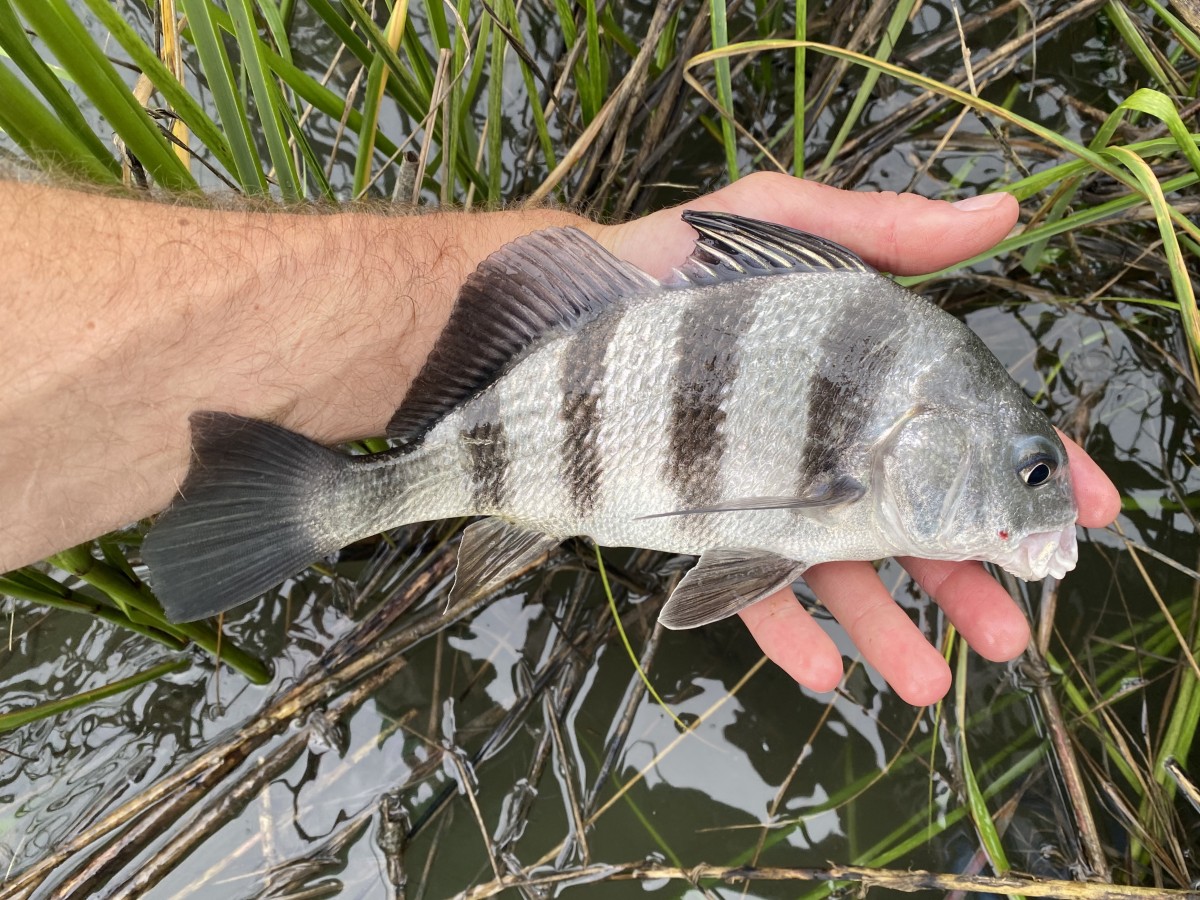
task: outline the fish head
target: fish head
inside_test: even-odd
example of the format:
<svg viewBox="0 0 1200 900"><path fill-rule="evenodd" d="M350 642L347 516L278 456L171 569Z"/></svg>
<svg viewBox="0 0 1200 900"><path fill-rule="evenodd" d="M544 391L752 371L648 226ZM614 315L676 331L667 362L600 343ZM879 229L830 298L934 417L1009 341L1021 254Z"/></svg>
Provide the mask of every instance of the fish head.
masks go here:
<svg viewBox="0 0 1200 900"><path fill-rule="evenodd" d="M1077 514L1065 447L1045 416L1025 400L1023 406L1006 405L1003 409L983 412L941 407L912 409L877 445L873 460L872 481L880 525L903 554L935 559L992 561L1017 577L1028 580L1063 576L1077 561L1075 526Z"/></svg>

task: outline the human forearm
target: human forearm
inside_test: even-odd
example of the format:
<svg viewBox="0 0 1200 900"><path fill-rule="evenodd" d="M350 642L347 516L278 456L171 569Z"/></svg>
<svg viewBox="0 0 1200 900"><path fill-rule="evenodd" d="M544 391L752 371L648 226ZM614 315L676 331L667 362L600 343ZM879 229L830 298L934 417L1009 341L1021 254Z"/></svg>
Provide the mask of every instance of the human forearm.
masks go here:
<svg viewBox="0 0 1200 900"><path fill-rule="evenodd" d="M25 563L165 507L188 468L187 416L196 409L218 409L271 419L328 442L381 432L444 322L461 281L488 253L519 234L544 226L581 221L569 214L548 210L468 215L459 213L393 216L356 212L329 214L229 211L156 204L14 183L0 183L0 255L9 271L0 297L7 329L0 384L0 572Z"/></svg>

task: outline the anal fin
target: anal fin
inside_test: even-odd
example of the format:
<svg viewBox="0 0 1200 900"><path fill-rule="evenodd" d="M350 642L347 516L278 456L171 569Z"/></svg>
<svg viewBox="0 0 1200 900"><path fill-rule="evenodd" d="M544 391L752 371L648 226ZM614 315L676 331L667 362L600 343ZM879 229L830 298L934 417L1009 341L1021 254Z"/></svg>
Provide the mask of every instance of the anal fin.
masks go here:
<svg viewBox="0 0 1200 900"><path fill-rule="evenodd" d="M464 530L459 549L456 575L449 599L452 604L468 595L485 594L494 591L548 554L560 543L561 539L515 525L491 516L473 523Z"/></svg>
<svg viewBox="0 0 1200 900"><path fill-rule="evenodd" d="M729 617L794 581L807 567L802 563L765 551L731 548L718 548L704 552L696 566L682 579L664 605L658 619L664 627L676 630L697 627Z"/></svg>

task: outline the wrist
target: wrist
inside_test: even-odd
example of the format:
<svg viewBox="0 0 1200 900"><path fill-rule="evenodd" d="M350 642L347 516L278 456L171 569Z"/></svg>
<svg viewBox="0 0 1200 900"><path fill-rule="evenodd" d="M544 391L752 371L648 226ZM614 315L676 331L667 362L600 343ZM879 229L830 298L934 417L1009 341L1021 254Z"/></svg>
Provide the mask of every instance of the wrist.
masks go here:
<svg viewBox="0 0 1200 900"><path fill-rule="evenodd" d="M549 227L590 226L583 217L555 209L521 209L489 212L432 212L397 216L353 210L320 218L320 225L302 239L305 246L291 251L302 260L303 272L282 280L285 292L302 288L307 309L300 330L278 344L279 372L288 373L285 392L268 408L251 414L277 421L327 443L382 433L444 327L463 282L485 258L518 236ZM286 310L288 299L280 295L271 305Z"/></svg>

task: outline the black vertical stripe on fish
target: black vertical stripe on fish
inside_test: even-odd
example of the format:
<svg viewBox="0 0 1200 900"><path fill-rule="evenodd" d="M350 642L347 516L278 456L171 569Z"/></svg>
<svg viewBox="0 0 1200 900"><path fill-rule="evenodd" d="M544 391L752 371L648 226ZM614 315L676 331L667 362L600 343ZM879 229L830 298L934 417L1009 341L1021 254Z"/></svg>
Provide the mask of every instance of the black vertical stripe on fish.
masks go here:
<svg viewBox="0 0 1200 900"><path fill-rule="evenodd" d="M723 406L740 369L739 340L753 322L755 309L753 297L743 297L725 302L715 302L711 297L702 296L684 309L676 334L676 362L672 373L668 449L664 475L687 506L711 505L719 497L721 464L726 450L726 436L723 429L726 413Z"/></svg>
<svg viewBox="0 0 1200 900"><path fill-rule="evenodd" d="M805 488L838 472L848 451L860 440L871 421L877 400L891 372L898 352L895 342L899 329L893 312L863 303L860 309L849 308L822 338L817 359L817 372L809 385L804 442L801 455L800 488Z"/></svg>
<svg viewBox="0 0 1200 900"><path fill-rule="evenodd" d="M528 235L502 247L468 276L459 293L448 322L389 425L388 435L408 447L420 442L437 423L494 382L535 343L550 334L570 331L610 308L617 298L633 296L660 287L657 281L631 265L617 259L581 231L570 229L551 229Z"/></svg>
<svg viewBox="0 0 1200 900"><path fill-rule="evenodd" d="M560 384L562 395L561 417L565 425L562 449L564 479L568 489L573 510L581 519L590 515L596 507L603 473L603 462L600 446L601 414L599 404L605 386L606 368L606 355L621 319L620 312L614 311L605 315L571 339L564 355Z"/></svg>
<svg viewBox="0 0 1200 900"><path fill-rule="evenodd" d="M509 453L508 438L497 406L490 394L483 394L480 403L472 410L473 414L459 434L467 453L469 470L468 474L475 509L480 513L494 512L500 509L506 498Z"/></svg>

